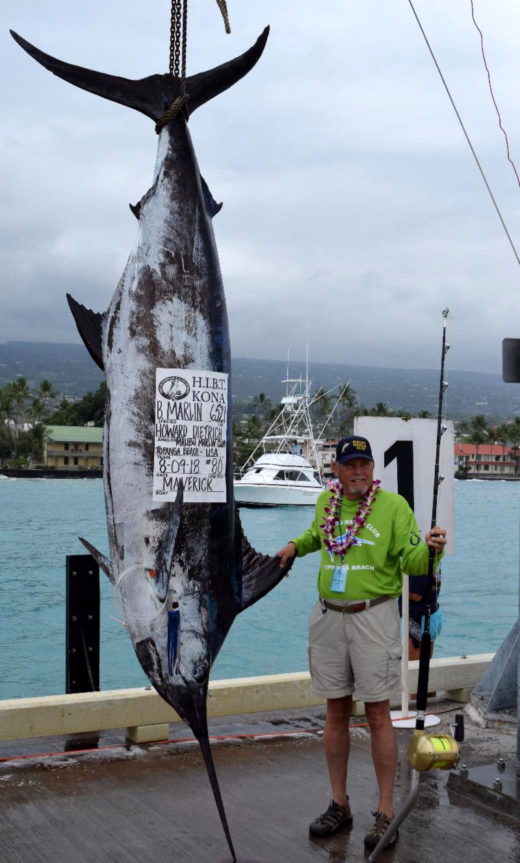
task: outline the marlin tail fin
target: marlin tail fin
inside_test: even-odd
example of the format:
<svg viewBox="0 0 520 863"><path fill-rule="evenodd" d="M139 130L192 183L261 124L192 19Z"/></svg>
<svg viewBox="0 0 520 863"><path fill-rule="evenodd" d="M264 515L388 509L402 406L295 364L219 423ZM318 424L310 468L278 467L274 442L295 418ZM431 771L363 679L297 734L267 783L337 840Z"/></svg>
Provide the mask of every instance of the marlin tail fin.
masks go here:
<svg viewBox="0 0 520 863"><path fill-rule="evenodd" d="M78 87L105 98L132 108L157 121L162 117L165 112L180 94L181 81L179 77L168 74L151 76L136 80L106 74L64 62L44 53L15 32L10 30L12 37L29 55L55 75ZM190 113L203 104L230 87L247 74L254 66L263 52L269 33L267 26L254 45L242 55L213 69L188 77L186 83L187 102Z"/></svg>

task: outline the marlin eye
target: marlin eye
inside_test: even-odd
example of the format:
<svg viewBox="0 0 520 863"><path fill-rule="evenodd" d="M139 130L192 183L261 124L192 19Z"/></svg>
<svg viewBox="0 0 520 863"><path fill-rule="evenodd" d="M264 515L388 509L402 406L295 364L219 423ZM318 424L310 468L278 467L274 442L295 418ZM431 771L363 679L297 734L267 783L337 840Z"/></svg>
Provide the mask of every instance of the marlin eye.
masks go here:
<svg viewBox="0 0 520 863"><path fill-rule="evenodd" d="M201 662L194 665L193 670L193 677L197 682L201 683L207 679L209 673L208 664L207 662Z"/></svg>

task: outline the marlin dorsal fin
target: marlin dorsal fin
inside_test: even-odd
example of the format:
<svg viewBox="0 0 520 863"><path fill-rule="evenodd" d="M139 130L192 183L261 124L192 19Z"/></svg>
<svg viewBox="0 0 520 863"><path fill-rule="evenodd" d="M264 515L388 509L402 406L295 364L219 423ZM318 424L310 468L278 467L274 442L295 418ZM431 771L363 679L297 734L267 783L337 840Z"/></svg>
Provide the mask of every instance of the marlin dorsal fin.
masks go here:
<svg viewBox="0 0 520 863"><path fill-rule="evenodd" d="M104 315L100 313L96 313L77 302L69 293L66 296L80 335L84 343L92 358L100 368L104 371L104 367L102 353L102 330Z"/></svg>

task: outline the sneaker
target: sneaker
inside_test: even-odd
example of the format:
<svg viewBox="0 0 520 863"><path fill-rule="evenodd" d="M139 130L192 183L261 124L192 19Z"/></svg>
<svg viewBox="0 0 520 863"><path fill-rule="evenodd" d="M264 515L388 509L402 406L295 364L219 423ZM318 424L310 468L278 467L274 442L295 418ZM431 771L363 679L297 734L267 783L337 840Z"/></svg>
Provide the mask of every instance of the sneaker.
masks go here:
<svg viewBox="0 0 520 863"><path fill-rule="evenodd" d="M353 820L348 802L346 807L338 805L333 799L326 812L321 815L312 822L309 827L309 831L310 835L321 838L330 836L343 826L350 830L352 828Z"/></svg>
<svg viewBox="0 0 520 863"><path fill-rule="evenodd" d="M393 819L389 817L383 812L378 811L374 813L375 819L373 826L365 837L364 844L366 849L373 850L377 845L391 823ZM383 848L390 848L394 846L398 837L398 831L397 828L387 841Z"/></svg>

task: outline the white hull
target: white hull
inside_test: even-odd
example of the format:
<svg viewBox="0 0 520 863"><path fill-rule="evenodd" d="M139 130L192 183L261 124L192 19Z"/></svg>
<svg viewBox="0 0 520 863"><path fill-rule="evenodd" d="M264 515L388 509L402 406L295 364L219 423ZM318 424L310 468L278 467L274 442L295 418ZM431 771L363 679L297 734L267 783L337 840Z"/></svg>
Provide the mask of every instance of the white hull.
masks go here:
<svg viewBox="0 0 520 863"><path fill-rule="evenodd" d="M314 505L318 496L323 489L317 478L317 474L307 460L300 456L287 453L272 453L261 456L246 473L242 478L234 480L234 496L237 503L243 506L273 506Z"/></svg>
<svg viewBox="0 0 520 863"><path fill-rule="evenodd" d="M243 482L236 480L234 484L234 498L239 505L252 507L257 506L273 506L306 505L313 506L316 502L318 496L323 489L305 488L294 486L280 486Z"/></svg>
<svg viewBox="0 0 520 863"><path fill-rule="evenodd" d="M310 395L310 382L306 376L305 380L287 378L284 382L287 386L287 394L282 399L282 409L243 466L242 475L234 480L234 500L241 506L314 506L319 495L323 491L321 470L319 466L318 446L321 442L314 438L309 408L327 392L314 399ZM334 407L320 432L320 438L334 411ZM347 387L344 387L336 402L336 406Z"/></svg>

